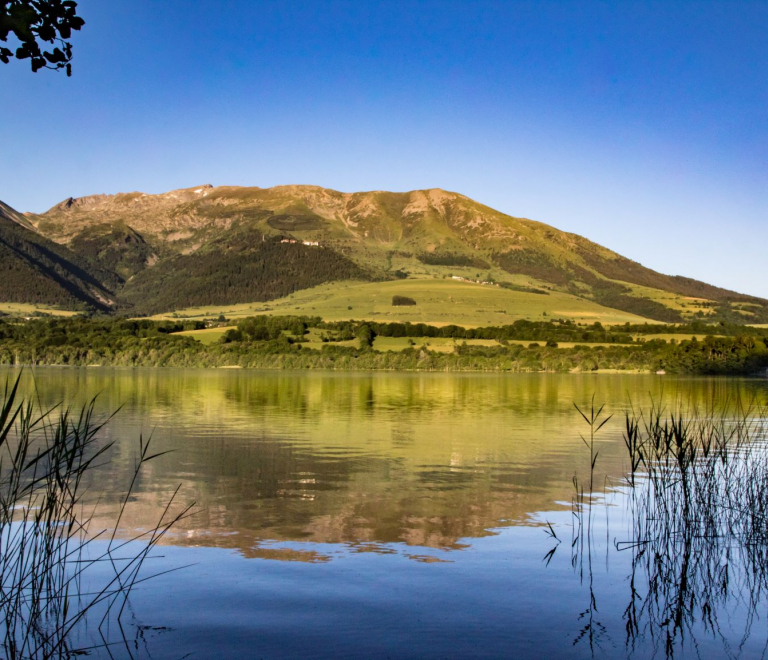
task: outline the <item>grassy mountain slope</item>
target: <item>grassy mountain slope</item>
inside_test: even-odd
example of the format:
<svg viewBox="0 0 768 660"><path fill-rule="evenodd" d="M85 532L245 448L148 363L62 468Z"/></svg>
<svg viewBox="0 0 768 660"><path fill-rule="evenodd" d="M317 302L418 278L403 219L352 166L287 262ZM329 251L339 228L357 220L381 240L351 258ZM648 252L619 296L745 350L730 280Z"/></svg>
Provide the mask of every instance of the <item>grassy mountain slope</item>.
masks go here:
<svg viewBox="0 0 768 660"><path fill-rule="evenodd" d="M681 277L662 275L577 235L530 220L508 216L456 193L436 189L397 193L384 192L344 193L313 186L281 186L267 189L205 186L154 195L132 193L68 199L41 215L26 219L36 230L117 274L116 291L122 300L143 310L176 309L192 305L242 303L281 297L290 292L333 280L461 277L481 281L492 280L512 288L563 293L610 308L651 319L674 322L703 316L747 322L768 322L768 301ZM302 254L308 255L301 241L319 242L320 250L302 266ZM280 249L259 247L264 237ZM280 243L278 239L296 240L300 243Z"/></svg>
<svg viewBox="0 0 768 660"><path fill-rule="evenodd" d="M509 325L518 320L542 321L550 319L565 319L579 323L611 325L646 322L645 318L605 307L567 293L553 292L545 295L447 279L409 279L369 282L352 281L336 282L298 291L290 295L262 303L231 305L220 304L185 308L172 313L157 314L157 319L184 318L205 320L224 315L228 320L264 314L283 315L318 316L329 321L355 320L426 323L440 326L454 324L469 327ZM415 305L392 305L392 298L399 295L415 300Z"/></svg>
<svg viewBox="0 0 768 660"><path fill-rule="evenodd" d="M19 302L60 306L65 308L107 310L115 304L110 290L116 283L112 273L102 270L67 248L37 234L23 216L4 204L0 203L0 302Z"/></svg>

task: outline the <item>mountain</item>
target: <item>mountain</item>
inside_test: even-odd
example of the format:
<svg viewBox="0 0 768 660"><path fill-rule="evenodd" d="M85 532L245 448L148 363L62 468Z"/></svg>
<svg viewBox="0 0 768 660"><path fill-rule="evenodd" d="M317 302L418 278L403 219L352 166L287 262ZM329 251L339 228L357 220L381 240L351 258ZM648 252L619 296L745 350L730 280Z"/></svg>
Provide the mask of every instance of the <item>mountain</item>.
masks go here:
<svg viewBox="0 0 768 660"><path fill-rule="evenodd" d="M344 193L313 186L280 186L268 189L206 185L155 195L135 193L69 198L43 214L14 217L11 221L24 230L52 240L90 266L93 279L109 289L121 307L137 313L153 313L192 306L264 301L323 283L351 279L442 278L449 277L489 281L530 293L557 291L651 319L672 322L704 317L750 322L768 321L768 301L681 277L660 274L580 236L531 220L508 216L457 193L436 189L400 193L382 192Z"/></svg>
<svg viewBox="0 0 768 660"><path fill-rule="evenodd" d="M116 304L112 292L118 283L113 273L98 266L64 246L38 234L29 219L0 201L0 301L53 305L74 309L107 311Z"/></svg>

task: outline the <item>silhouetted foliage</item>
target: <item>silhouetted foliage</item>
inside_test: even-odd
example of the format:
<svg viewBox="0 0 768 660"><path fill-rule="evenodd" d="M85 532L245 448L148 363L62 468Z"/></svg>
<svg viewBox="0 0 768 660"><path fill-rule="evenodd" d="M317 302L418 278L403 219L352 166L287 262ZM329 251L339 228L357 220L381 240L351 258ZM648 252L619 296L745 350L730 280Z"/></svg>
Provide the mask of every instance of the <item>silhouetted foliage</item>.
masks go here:
<svg viewBox="0 0 768 660"><path fill-rule="evenodd" d="M67 76L71 75L72 48L69 40L73 30L79 30L86 22L76 14L77 4L74 0L6 0L0 8L0 42L6 42L12 33L20 43L15 52L4 46L0 46L0 61L7 64L14 57L18 59L30 59L32 72L43 68L55 70L65 69ZM47 51L44 44L49 44L53 47Z"/></svg>

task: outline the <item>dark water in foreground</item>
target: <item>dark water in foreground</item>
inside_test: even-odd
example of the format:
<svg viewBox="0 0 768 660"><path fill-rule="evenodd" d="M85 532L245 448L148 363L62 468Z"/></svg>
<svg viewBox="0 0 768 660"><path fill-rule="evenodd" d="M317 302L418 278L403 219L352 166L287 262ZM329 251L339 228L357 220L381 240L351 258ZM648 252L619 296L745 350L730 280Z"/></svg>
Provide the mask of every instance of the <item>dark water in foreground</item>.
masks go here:
<svg viewBox="0 0 768 660"><path fill-rule="evenodd" d="M632 571L632 553L615 548L631 534L619 486L627 466L621 436L623 410L663 397L699 403L768 395L767 381L674 378L631 375L531 375L271 373L236 371L93 369L38 369L34 375L43 406L61 400L78 404L99 393L97 408L104 413L123 406L104 434L117 442L96 490L105 494L95 525L107 527L136 455L139 435L152 433L155 451L174 450L147 465L125 520L126 532L151 527L179 483L179 502L196 502L196 515L180 524L147 566L148 573L190 566L139 585L133 595L125 629L134 656L160 658L528 658L651 657L753 658L766 656L768 608L741 567L738 548L721 562L729 569L676 592L691 601L685 625L657 627L646 575ZM573 475L585 476L590 458L578 435L588 431L572 404L588 405L592 395L616 416L598 435L597 482L608 496L596 506L590 545L571 547ZM637 628L628 638L627 622L633 604ZM561 544L545 533L544 522L551 521ZM128 656L125 648L116 646L115 657Z"/></svg>

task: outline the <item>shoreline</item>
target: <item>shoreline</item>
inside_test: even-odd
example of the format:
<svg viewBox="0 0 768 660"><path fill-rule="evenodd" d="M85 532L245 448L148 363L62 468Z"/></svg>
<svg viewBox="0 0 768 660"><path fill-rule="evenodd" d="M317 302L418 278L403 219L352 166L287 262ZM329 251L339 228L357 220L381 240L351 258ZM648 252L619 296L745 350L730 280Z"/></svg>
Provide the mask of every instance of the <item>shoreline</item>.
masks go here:
<svg viewBox="0 0 768 660"><path fill-rule="evenodd" d="M102 319L83 319L21 323L0 323L0 364L7 366L148 367L186 367L233 369L483 373L616 373L756 376L768 373L768 331L743 336L741 328L717 328L735 336L707 335L702 339L649 337L647 341L636 341L629 326L613 332L596 325L588 328L553 322L494 327L470 331L458 327L438 328L397 324L323 324L318 320L287 317L255 317L218 331L214 341L201 341L182 324Z"/></svg>
<svg viewBox="0 0 768 660"><path fill-rule="evenodd" d="M570 375L574 376L597 375L621 375L666 377L679 378L733 378L768 379L768 372L740 373L700 373L668 372L661 374L651 370L610 368L589 370L537 370L489 368L484 369L414 368L374 368L362 366L357 368L344 367L316 366L299 367L289 366L196 365L103 364L0 364L0 369L29 370L107 369L120 370L160 370L181 369L198 370L214 372L218 371L304 373L363 374L367 373L384 374L456 374L519 375Z"/></svg>

